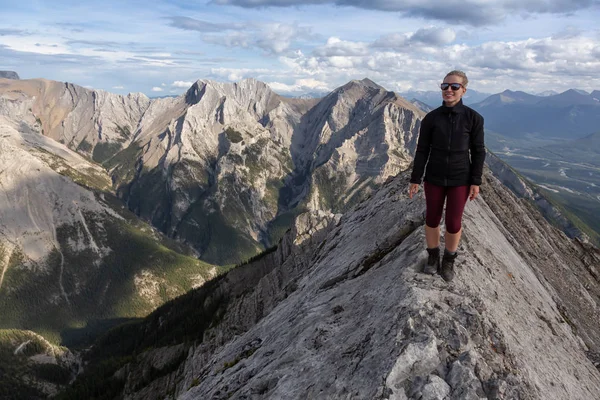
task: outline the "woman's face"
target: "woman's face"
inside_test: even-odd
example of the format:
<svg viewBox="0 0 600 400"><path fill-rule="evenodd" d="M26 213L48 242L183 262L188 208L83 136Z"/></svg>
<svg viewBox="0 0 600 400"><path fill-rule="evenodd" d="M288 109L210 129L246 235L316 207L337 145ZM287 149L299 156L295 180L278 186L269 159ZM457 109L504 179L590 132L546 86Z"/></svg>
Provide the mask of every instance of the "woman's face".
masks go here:
<svg viewBox="0 0 600 400"><path fill-rule="evenodd" d="M446 90L442 89L442 97L444 102L446 106L452 107L456 105L460 100L466 91L466 89L463 85L462 77L455 75L448 75L443 81L443 83L451 84L445 89ZM452 84L459 84L460 86L457 91L452 88Z"/></svg>

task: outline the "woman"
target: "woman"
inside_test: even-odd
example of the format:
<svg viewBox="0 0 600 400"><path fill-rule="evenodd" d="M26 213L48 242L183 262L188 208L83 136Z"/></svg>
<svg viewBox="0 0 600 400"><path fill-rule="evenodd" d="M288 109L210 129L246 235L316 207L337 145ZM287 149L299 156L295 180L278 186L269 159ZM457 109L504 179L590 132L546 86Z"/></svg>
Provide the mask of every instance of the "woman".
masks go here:
<svg viewBox="0 0 600 400"><path fill-rule="evenodd" d="M438 272L447 282L454 278L454 264L461 235L461 221L467 199L474 200L478 196L485 156L483 116L463 104L462 97L467 91L468 78L464 72L455 70L448 73L441 84L443 105L427 114L422 121L410 182L409 193L410 199L417 193L424 172L424 187L426 202L426 224L425 228L427 249L429 256L423 272L430 274ZM445 225L446 223L444 254L440 264L440 224L445 200L446 204Z"/></svg>

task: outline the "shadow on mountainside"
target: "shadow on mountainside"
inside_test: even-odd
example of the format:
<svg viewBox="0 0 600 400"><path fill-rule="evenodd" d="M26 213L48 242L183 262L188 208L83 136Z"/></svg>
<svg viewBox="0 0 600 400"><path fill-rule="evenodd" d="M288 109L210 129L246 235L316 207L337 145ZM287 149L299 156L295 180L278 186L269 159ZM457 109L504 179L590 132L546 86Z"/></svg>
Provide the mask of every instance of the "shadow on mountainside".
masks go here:
<svg viewBox="0 0 600 400"><path fill-rule="evenodd" d="M60 332L61 337L61 341L60 345L67 347L72 350L81 350L87 348L96 342L99 337L114 328L121 325L135 323L141 321L141 318L109 318L107 319L92 319L88 320L85 327L79 328L66 328Z"/></svg>

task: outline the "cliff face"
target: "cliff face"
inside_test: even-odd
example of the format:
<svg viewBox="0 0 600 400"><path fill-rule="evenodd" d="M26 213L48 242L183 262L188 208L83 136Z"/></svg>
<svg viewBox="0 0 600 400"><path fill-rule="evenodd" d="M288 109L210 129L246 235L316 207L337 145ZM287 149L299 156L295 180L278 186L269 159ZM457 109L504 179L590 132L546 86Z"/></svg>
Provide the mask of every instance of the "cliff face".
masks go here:
<svg viewBox="0 0 600 400"><path fill-rule="evenodd" d="M176 303L163 307L120 339L138 337L140 353L133 344L129 349L137 355L122 364L110 380L127 399L162 399L167 393L181 399L269 398L286 399L306 398L459 399L588 399L600 397L600 374L595 365L600 349L600 301L599 250L572 239L548 225L538 212L507 190L487 171L480 199L467 204L456 279L451 284L419 272L426 260L424 248L424 202L421 192L413 201L407 198L408 177L405 173L387 181L379 191L340 218L329 215L305 215L284 238L276 252L235 270ZM125 348L115 332L95 348L95 362ZM175 317L193 297L200 305L186 313L186 320L203 321L203 328L187 331Z"/></svg>
<svg viewBox="0 0 600 400"><path fill-rule="evenodd" d="M299 192L301 196L292 196L289 203L293 205L300 203L312 210L344 211L367 196L389 177L405 170L412 160L421 119L424 114L410 103L393 93L388 91L369 80L365 79L361 81L352 81L334 91L323 99L303 117L302 123L293 139L291 152L295 167L292 178L302 183L290 187L290 191L295 194ZM302 176L307 177L303 183Z"/></svg>

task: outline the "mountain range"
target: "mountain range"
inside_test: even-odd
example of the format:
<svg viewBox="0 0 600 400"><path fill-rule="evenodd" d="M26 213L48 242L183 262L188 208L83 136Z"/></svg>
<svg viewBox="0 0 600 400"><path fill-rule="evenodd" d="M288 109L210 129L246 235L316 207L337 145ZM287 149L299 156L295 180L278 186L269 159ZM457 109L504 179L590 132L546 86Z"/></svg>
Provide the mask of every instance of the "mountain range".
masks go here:
<svg viewBox="0 0 600 400"><path fill-rule="evenodd" d="M600 131L599 131L577 139L566 142L546 145L528 149L529 154L541 157L550 158L566 162L586 164L600 168Z"/></svg>
<svg viewBox="0 0 600 400"><path fill-rule="evenodd" d="M596 90L589 94L571 89L559 94L548 96L537 96L517 91L506 91L493 95L482 101L471 106L485 116L486 128L511 138L520 138L524 136L538 137L548 139L577 139L599 131L598 122L600 118L600 91Z"/></svg>
<svg viewBox="0 0 600 400"><path fill-rule="evenodd" d="M387 177L406 168L411 160L422 112L410 103L368 80L350 82L320 100L287 99L277 95L263 83L250 79L237 84L225 84L199 80L183 95L176 98L150 99L138 93L123 97L100 91L92 91L74 85L40 80L4 81L0 87L0 95L15 97L11 101L20 104L22 114L37 124L39 132L104 166L118 195L135 214L148 221L168 236L192 246L204 260L219 264L230 264L239 262L276 242L297 210L307 208L339 211L366 196Z"/></svg>

